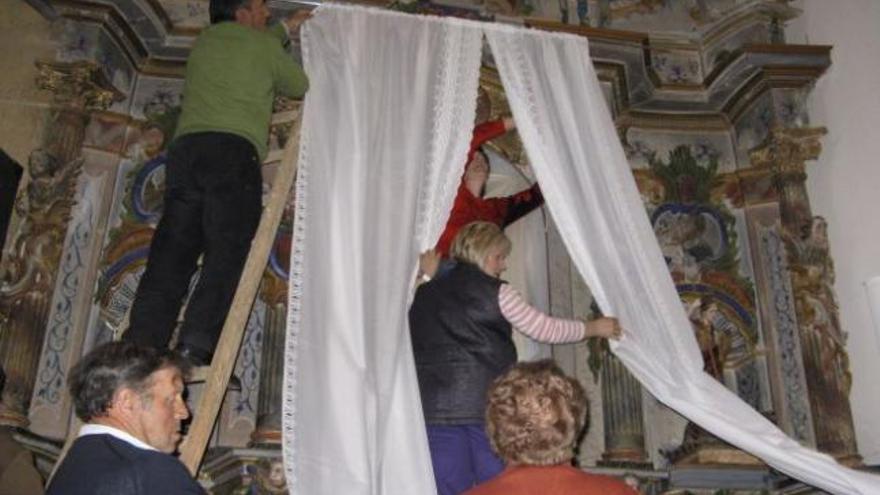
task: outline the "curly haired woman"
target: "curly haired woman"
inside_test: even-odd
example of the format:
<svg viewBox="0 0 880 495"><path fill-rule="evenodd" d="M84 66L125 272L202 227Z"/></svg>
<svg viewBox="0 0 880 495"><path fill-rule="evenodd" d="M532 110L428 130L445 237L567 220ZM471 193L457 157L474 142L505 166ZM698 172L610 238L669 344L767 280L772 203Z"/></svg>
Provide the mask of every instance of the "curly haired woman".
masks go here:
<svg viewBox="0 0 880 495"><path fill-rule="evenodd" d="M488 436L493 449L505 461L506 469L499 476L467 492L467 495L531 495L539 493L543 495L639 495L623 482L608 476L590 474L571 466L575 444L586 421L587 397L580 383L564 374L552 360L543 360L538 362L519 363L497 380L489 390L486 416Z"/></svg>

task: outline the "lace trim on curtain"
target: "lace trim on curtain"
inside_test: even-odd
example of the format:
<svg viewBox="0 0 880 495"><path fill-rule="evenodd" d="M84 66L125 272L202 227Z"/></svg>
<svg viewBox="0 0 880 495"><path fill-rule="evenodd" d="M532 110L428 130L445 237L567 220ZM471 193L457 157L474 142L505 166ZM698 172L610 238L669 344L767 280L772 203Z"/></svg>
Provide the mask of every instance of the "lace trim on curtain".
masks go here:
<svg viewBox="0 0 880 495"><path fill-rule="evenodd" d="M457 173L451 181L443 174L449 166L460 167L466 157L466 151L470 141L470 134L461 130L471 128L476 112L479 73L480 67L482 33L474 29L462 29L465 23L444 22L444 34L441 69L436 80L434 90L435 99L434 104L433 138L429 146L428 165L422 185L416 228L417 241L421 250L429 249L436 244L452 206L461 175ZM474 49L463 49L475 45L480 48ZM451 145L453 151L447 152Z"/></svg>
<svg viewBox="0 0 880 495"><path fill-rule="evenodd" d="M302 286L303 274L306 268L303 262L305 254L305 243L307 235L306 220L308 216L308 202L307 185L311 161L309 153L309 101L306 97L302 109L302 123L300 133L300 147L297 174L295 181L295 197L288 295L287 335L285 342L285 355L290 359L285 359L282 389L282 448L283 460L289 487L297 486L296 446L295 440L297 424L296 389L298 378L298 337L300 329L302 298ZM304 67L310 67L312 59L307 39L309 31L306 25L302 31L302 54Z"/></svg>
<svg viewBox="0 0 880 495"><path fill-rule="evenodd" d="M426 22L443 24L444 31L442 68L435 81L434 133L428 158L429 165L422 186L421 202L416 226L419 244L425 249L432 247L442 231L461 176L457 171L452 179L446 181L444 175L450 156L459 158L453 165L458 171L465 157L470 138L469 132L462 133L462 129L472 129L475 112L481 54L481 31L477 22L458 19L442 19L431 16L417 16L362 6L325 4L316 8L315 15L324 10L359 11L381 16L418 17ZM298 336L300 332L303 290L301 282L307 269L304 263L309 203L307 188L311 160L309 152L309 99L305 99L298 172L295 188L296 197L288 294L288 330L286 342L282 407L282 442L285 468L290 488L298 486L297 446L296 437L299 428L296 391L299 374ZM308 29L304 29L302 49L304 65L308 68L313 63L308 41ZM445 152L451 145L454 149L451 155Z"/></svg>
<svg viewBox="0 0 880 495"><path fill-rule="evenodd" d="M444 37L442 57L443 63L435 83L434 129L434 138L431 143L428 159L428 169L423 183L416 228L417 239L421 249L429 249L435 245L451 210L461 173L456 174L454 180L443 180L443 173L448 166L462 167L470 141L470 133L462 133L462 129L473 129L479 83L470 83L479 80L483 23L466 19L450 18L390 11L373 7L346 4L326 3L314 11L327 10L358 12L411 19L416 18L428 23L442 24L444 31ZM303 56L305 61L307 49L303 43ZM475 44L475 49L464 49ZM451 153L445 152L451 146ZM508 28L513 32L517 28Z"/></svg>

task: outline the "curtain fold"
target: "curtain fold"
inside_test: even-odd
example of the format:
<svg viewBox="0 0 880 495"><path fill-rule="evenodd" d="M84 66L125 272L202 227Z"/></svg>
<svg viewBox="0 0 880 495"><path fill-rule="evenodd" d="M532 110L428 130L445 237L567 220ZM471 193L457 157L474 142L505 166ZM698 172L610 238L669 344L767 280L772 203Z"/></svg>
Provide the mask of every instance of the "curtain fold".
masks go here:
<svg viewBox="0 0 880 495"><path fill-rule="evenodd" d="M474 118L483 31L487 35L522 138L556 224L578 268L605 313L621 318L627 336L611 347L653 396L719 437L759 457L781 471L830 492L848 495L878 493L877 478L841 467L829 457L799 446L703 371L700 353L651 229L599 85L583 38L445 18L429 18L349 6L325 5L317 9L303 31L304 63L312 85L305 103L297 185L283 404L283 445L290 493L401 494L435 492L406 320L418 252L433 246L446 220L462 170Z"/></svg>
<svg viewBox="0 0 880 495"><path fill-rule="evenodd" d="M696 342L650 225L593 68L586 38L487 24L485 31L522 139L550 211L573 260L592 291L604 314L619 317L627 335L618 343L612 343L612 349L633 374L657 399L717 436L757 456L784 473L825 490L842 495L880 493L878 478L840 466L828 456L801 446L702 370L702 360Z"/></svg>
<svg viewBox="0 0 880 495"><path fill-rule="evenodd" d="M475 114L482 33L471 23L405 15L350 6L329 5L318 8L303 29L304 63L311 82L305 103L297 184L283 403L283 447L291 494L372 494L435 493L406 318L419 252L434 245L449 213L466 155Z"/></svg>

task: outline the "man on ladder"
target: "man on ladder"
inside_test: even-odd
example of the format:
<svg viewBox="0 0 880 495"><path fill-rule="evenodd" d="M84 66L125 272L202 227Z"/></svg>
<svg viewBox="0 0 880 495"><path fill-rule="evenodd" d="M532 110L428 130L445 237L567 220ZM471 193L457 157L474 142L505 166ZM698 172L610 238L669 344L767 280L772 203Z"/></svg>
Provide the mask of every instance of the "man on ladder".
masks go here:
<svg viewBox="0 0 880 495"><path fill-rule="evenodd" d="M299 139L299 117L295 118L266 207L261 211L262 180L259 166L267 154L267 142L274 95L302 98L309 85L304 70L283 51L284 42L311 15L307 12L297 12L278 25L266 30L269 13L263 0L210 0L211 25L200 34L188 59L182 112L167 161L164 212L153 238L145 273L142 278L130 314L130 326L122 340L161 350L167 346L200 255L204 254L200 278L188 304L176 347L188 367L211 364L214 352L218 354L205 383L179 459L193 476L198 470L232 370L245 325L294 176ZM80 431L74 426L60 457L59 466Z"/></svg>
<svg viewBox="0 0 880 495"><path fill-rule="evenodd" d="M153 238L146 268L137 291L130 315L130 327L122 339L158 348L167 346L176 325L178 315L200 255L203 259L200 277L188 303L178 338L177 350L195 366L209 365L261 216L262 183L260 165L267 153L268 131L274 95L301 98L309 86L304 70L282 49L288 38L308 16L308 12L299 11L272 28L265 28L269 13L264 0L210 0L211 25L198 38L188 59L180 120L168 155L164 212Z"/></svg>

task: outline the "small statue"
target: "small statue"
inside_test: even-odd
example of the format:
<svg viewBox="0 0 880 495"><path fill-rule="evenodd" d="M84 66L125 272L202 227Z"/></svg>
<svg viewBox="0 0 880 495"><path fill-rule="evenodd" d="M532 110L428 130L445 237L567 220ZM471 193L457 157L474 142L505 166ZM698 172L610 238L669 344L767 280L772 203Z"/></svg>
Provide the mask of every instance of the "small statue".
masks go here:
<svg viewBox="0 0 880 495"><path fill-rule="evenodd" d="M274 495L287 494L288 491L283 463L279 457L274 459L262 459L255 464L247 468L250 480L240 488L234 492L234 495Z"/></svg>

